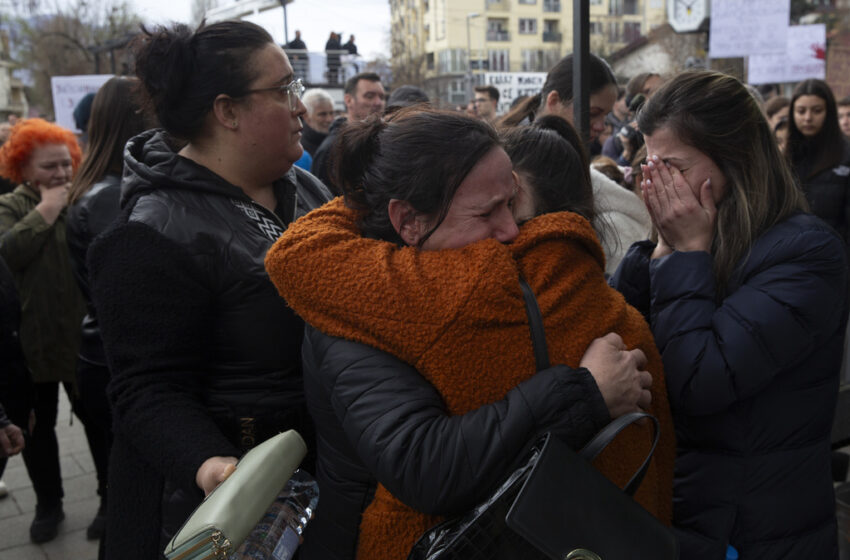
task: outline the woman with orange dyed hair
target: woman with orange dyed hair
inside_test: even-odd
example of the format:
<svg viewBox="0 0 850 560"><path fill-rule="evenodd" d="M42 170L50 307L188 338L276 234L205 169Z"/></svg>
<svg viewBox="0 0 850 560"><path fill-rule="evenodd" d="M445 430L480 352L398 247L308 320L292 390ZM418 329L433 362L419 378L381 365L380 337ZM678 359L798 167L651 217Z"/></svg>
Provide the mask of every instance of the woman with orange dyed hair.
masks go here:
<svg viewBox="0 0 850 560"><path fill-rule="evenodd" d="M59 383L62 382L76 412L74 383L80 332L80 322L86 310L73 274L65 236L65 208L72 177L81 160L81 151L72 132L42 119L24 119L15 124L8 140L0 148L0 174L19 184L14 191L0 196L0 256L12 271L22 304L20 342L35 385L35 413L37 421L31 433L27 433L24 460L37 497L35 517L30 528L31 541L39 543L54 539L64 515L62 504L63 493L55 430Z"/></svg>

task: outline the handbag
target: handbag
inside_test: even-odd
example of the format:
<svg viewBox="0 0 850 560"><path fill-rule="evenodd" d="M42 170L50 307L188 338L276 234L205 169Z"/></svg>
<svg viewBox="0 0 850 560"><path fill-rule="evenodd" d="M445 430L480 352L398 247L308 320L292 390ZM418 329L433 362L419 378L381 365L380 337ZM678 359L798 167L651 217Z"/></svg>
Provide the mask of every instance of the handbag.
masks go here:
<svg viewBox="0 0 850 560"><path fill-rule="evenodd" d="M169 560L225 559L242 544L272 504L298 467L307 452L306 444L296 431L290 430L269 439L248 451L238 462L236 470L206 497L169 542L164 552Z"/></svg>
<svg viewBox="0 0 850 560"><path fill-rule="evenodd" d="M617 418L604 428L578 453L550 432L533 444L521 464L488 499L466 514L440 523L423 534L411 549L408 560L547 560L674 560L678 558L678 544L671 531L631 498L645 476L659 436L659 425L656 418L646 413L631 413ZM646 458L622 490L589 464L624 428L641 419L648 419L654 427L653 444ZM526 282L520 279L528 316L538 370L548 368L549 364L542 319L534 294Z"/></svg>

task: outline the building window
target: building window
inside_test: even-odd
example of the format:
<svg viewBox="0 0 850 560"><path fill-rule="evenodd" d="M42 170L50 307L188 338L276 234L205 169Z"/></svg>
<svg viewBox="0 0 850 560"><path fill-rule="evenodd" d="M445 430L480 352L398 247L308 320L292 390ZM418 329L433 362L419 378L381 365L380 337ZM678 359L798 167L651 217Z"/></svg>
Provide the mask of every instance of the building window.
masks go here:
<svg viewBox="0 0 850 560"><path fill-rule="evenodd" d="M623 0L623 14L628 15L638 15L638 0Z"/></svg>
<svg viewBox="0 0 850 560"><path fill-rule="evenodd" d="M447 49L439 52L438 69L438 73L453 73L466 72L468 69L466 51L465 49Z"/></svg>
<svg viewBox="0 0 850 560"><path fill-rule="evenodd" d="M591 21L589 24L589 33L592 35L604 35L603 29L603 25L601 22L597 22Z"/></svg>
<svg viewBox="0 0 850 560"><path fill-rule="evenodd" d="M559 21L557 20L544 20L543 37L542 37L544 42L555 42L560 43L562 38L561 34L558 29Z"/></svg>
<svg viewBox="0 0 850 560"><path fill-rule="evenodd" d="M624 42L629 43L633 42L641 37L641 24L638 22L623 22L623 38Z"/></svg>
<svg viewBox="0 0 850 560"><path fill-rule="evenodd" d="M430 70L434 70L435 68L435 60L434 53L430 52L426 54L426 61L427 69Z"/></svg>
<svg viewBox="0 0 850 560"><path fill-rule="evenodd" d="M590 5L602 5L602 0L590 0Z"/></svg>
<svg viewBox="0 0 850 560"><path fill-rule="evenodd" d="M506 72L510 71L509 54L509 49L500 49L496 50L488 50L489 70L494 71Z"/></svg>
<svg viewBox="0 0 850 560"><path fill-rule="evenodd" d="M537 20L533 18L519 18L519 34L537 34Z"/></svg>
<svg viewBox="0 0 850 560"><path fill-rule="evenodd" d="M521 71L528 72L546 72L557 63L560 58L559 50L555 49L551 50L529 49L525 49L521 51L522 59L522 66Z"/></svg>
<svg viewBox="0 0 850 560"><path fill-rule="evenodd" d="M610 0L609 5L609 15L618 16L623 15L623 0Z"/></svg>
<svg viewBox="0 0 850 560"><path fill-rule="evenodd" d="M618 22L609 22L608 27L608 39L607 39L609 43L622 43L621 38L619 26Z"/></svg>
<svg viewBox="0 0 850 560"><path fill-rule="evenodd" d="M488 41L510 41L510 34L506 28L507 26L507 19L488 19L487 38Z"/></svg>
<svg viewBox="0 0 850 560"><path fill-rule="evenodd" d="M519 4L535 5L537 2L537 0L519 0Z"/></svg>
<svg viewBox="0 0 850 560"><path fill-rule="evenodd" d="M560 0L543 0L543 12L549 12L556 13L561 11L561 5Z"/></svg>

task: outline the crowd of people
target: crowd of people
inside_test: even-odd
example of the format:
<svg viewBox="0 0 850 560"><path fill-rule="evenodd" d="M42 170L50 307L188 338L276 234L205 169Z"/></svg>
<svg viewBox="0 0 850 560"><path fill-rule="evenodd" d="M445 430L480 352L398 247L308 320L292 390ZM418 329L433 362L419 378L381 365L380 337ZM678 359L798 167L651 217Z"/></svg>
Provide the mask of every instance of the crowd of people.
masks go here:
<svg viewBox="0 0 850 560"><path fill-rule="evenodd" d="M604 60L591 54L587 68L589 124L585 140L575 130L572 54L552 66L541 90L499 115L499 89L477 86L467 107L446 111L413 84L388 88L377 73L359 73L344 83L345 116L337 117L329 91L303 88L286 53L263 28L248 22L221 22L193 29L177 24L146 29L135 41L135 77L112 77L90 100L84 152L72 132L36 117L0 126L0 172L15 188L0 197L0 472L7 456L22 452L37 498L30 536L36 544L54 539L65 516L55 425L60 382L83 425L97 472L100 506L86 533L100 542L100 558L154 560L199 503L232 472L241 454L283 430L297 429L309 446L302 468L316 475L320 504L304 535L300 559L404 559L424 531L485 501L542 433L549 433L577 450L613 420L637 410L658 418L660 438L635 500L676 535L682 559L723 558L732 547L742 559L838 558L831 434L847 332L850 219L850 98L838 101L822 79L800 82L790 98L763 94L720 72L643 73L622 84ZM653 446L651 426L636 424L625 430L593 466L622 486ZM552 367L537 369L520 278L539 301ZM328 50L357 50L332 32ZM286 49L306 49L299 31Z"/></svg>

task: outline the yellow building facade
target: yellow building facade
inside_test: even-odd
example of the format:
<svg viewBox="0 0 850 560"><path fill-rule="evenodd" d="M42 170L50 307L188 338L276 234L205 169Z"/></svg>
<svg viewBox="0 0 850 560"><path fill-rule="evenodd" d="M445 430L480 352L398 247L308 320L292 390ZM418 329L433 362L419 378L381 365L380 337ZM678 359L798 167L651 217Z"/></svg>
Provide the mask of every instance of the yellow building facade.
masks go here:
<svg viewBox="0 0 850 560"><path fill-rule="evenodd" d="M545 72L564 55L572 51L573 31L573 0L390 0L391 14L391 51L394 74L404 81L420 81L434 98L449 104L462 104L467 101L470 82L477 83L483 72ZM584 0L590 3L591 51L604 56L613 53L666 21L665 0Z"/></svg>

